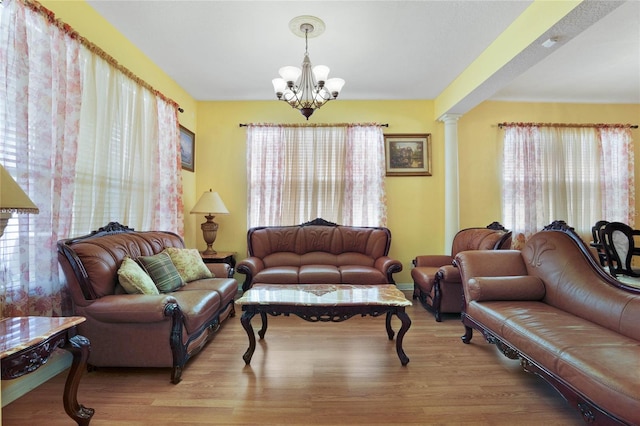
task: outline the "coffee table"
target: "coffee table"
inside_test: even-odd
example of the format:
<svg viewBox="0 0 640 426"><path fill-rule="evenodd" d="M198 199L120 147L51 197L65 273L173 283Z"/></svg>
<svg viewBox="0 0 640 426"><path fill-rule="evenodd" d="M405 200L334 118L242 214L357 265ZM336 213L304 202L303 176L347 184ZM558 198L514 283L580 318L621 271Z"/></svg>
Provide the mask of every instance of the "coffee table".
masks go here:
<svg viewBox="0 0 640 426"><path fill-rule="evenodd" d="M393 340L394 332L391 326L391 319L394 314L401 320L401 326L396 339L396 350L402 365L406 365L410 361L402 347L403 337L411 325L411 321L404 307L413 305L395 285L360 285L338 284L255 284L235 302L242 307L241 323L249 338L249 347L243 356L245 363L249 365L256 346L256 339L250 320L257 314L261 314L262 326L258 333L263 340L267 329L267 314L275 316L293 314L307 321L314 322L342 322L356 315L365 316L378 316L386 314L386 328L389 340Z"/></svg>

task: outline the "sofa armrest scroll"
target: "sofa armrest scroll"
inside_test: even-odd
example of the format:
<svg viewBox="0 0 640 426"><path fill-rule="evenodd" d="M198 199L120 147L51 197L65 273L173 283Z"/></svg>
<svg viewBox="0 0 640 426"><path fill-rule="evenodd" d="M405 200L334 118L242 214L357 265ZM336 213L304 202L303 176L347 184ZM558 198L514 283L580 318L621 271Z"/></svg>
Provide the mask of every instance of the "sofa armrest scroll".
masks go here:
<svg viewBox="0 0 640 426"><path fill-rule="evenodd" d="M456 266L452 265L445 265L440 268L439 271L441 278L439 279L449 282L453 282L457 283L461 282L461 278L460 271Z"/></svg>
<svg viewBox="0 0 640 426"><path fill-rule="evenodd" d="M167 306L172 305L177 306L177 301L173 296L164 294L156 295L129 294L131 295L112 295L103 297L95 301L85 308L83 314L101 322L110 323L145 323L158 322L168 320Z"/></svg>
<svg viewBox="0 0 640 426"><path fill-rule="evenodd" d="M243 291L247 291L250 287L252 283L253 277L259 272L264 269L264 265L263 260L257 257L251 256L242 260L238 263L236 268L239 273L246 275L245 280L242 286Z"/></svg>
<svg viewBox="0 0 640 426"><path fill-rule="evenodd" d="M477 277L471 278L467 281L469 301L535 301L544 299L546 291L544 283L540 278L528 275L526 276L488 277Z"/></svg>
<svg viewBox="0 0 640 426"><path fill-rule="evenodd" d="M233 278L234 269L229 264L223 263L206 263L207 268L213 273L216 278Z"/></svg>
<svg viewBox="0 0 640 426"><path fill-rule="evenodd" d="M383 272L386 276L389 283L396 284L391 274L401 271L403 267L401 261L393 259L387 256L383 256L375 260L374 267L379 270Z"/></svg>

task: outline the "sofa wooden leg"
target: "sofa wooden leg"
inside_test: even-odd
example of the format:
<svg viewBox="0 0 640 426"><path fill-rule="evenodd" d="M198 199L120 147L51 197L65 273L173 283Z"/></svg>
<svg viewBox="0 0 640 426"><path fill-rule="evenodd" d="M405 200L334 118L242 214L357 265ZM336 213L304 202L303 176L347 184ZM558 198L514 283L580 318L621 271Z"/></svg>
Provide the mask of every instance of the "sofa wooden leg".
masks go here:
<svg viewBox="0 0 640 426"><path fill-rule="evenodd" d="M470 343L473 335L473 329L470 327L465 325L465 333L461 338L463 342L463 343L468 344Z"/></svg>

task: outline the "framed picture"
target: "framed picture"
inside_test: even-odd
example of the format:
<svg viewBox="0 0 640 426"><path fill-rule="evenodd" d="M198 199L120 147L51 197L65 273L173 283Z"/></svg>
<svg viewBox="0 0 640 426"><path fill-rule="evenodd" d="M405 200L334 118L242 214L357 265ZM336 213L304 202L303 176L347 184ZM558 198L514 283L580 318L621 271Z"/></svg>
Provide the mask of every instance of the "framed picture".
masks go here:
<svg viewBox="0 0 640 426"><path fill-rule="evenodd" d="M195 134L181 125L180 126L180 132L181 156L182 168L189 171L194 172L195 166Z"/></svg>
<svg viewBox="0 0 640 426"><path fill-rule="evenodd" d="M386 165L386 176L432 176L432 171L431 134L384 134Z"/></svg>

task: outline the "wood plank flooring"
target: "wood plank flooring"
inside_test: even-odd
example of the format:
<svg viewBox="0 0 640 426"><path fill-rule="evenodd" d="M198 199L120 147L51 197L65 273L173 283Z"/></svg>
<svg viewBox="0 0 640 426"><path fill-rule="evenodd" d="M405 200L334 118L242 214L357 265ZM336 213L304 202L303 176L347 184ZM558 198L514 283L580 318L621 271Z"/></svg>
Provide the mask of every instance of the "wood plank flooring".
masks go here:
<svg viewBox="0 0 640 426"><path fill-rule="evenodd" d="M225 323L218 334L201 353L189 362L178 385L170 384L170 369L103 369L85 374L80 384L78 400L84 405L95 409L92 425L317 425L560 425L583 425L580 416L548 385L536 376L523 372L517 361L507 359L477 333L469 346L459 340L464 330L458 318L448 316L440 324L414 300L414 306L407 308L413 324L404 338L404 348L411 361L404 368L396 355L395 342L387 339L383 317L355 317L341 323L310 323L296 317L269 317L269 327L264 341L259 340L250 366L245 366L242 356L248 346L248 340L239 320L241 312ZM2 425L69 425L74 423L65 413L61 401L66 371L4 408L2 412ZM260 321L258 316L251 321L257 332ZM393 327L396 333L401 323L394 317Z"/></svg>

